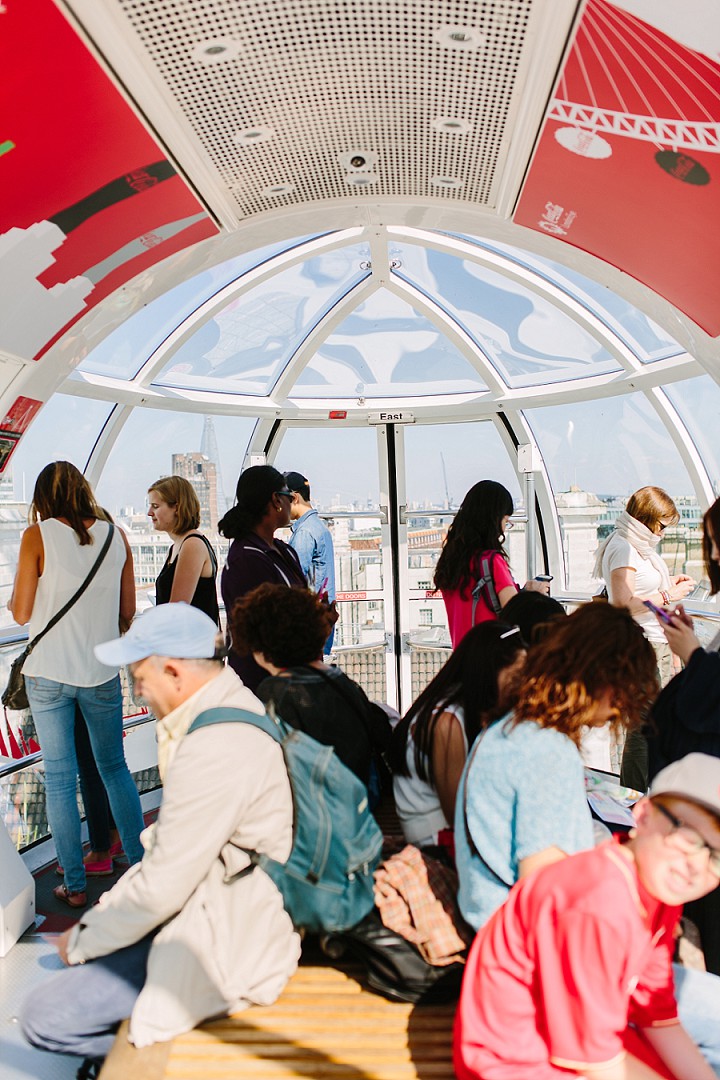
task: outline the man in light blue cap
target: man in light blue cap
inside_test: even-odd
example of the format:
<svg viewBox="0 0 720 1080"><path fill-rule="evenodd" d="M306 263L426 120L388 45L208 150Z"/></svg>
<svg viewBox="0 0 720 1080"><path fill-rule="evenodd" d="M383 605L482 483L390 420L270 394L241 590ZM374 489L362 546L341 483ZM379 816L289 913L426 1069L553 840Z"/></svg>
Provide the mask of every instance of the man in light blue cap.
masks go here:
<svg viewBox="0 0 720 1080"><path fill-rule="evenodd" d="M292 844L292 796L281 748L273 739L250 723L213 724L187 733L196 716L207 709L230 706L263 715L264 707L225 663L215 624L207 615L183 602L154 607L135 621L127 635L96 647L100 662L128 666L137 694L152 708L157 719L158 761L165 792L155 827L143 833L144 857L58 941L58 951L69 968L35 991L25 1004L21 1020L27 1040L43 1049L83 1057L99 1065L109 1050L120 1022L130 1015L129 1040L139 1047L170 1039L211 1016L274 1001L295 969L301 945L275 885L259 867L252 867L247 851L259 850L285 862Z"/></svg>

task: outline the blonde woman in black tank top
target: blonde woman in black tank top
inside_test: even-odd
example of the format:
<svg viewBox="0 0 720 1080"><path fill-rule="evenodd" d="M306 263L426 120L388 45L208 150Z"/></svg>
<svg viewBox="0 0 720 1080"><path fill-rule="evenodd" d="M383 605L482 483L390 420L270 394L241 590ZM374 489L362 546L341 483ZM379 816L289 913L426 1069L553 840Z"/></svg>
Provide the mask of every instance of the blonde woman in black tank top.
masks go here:
<svg viewBox="0 0 720 1080"><path fill-rule="evenodd" d="M197 530L200 523L200 503L191 483L178 475L157 480L148 490L149 504L148 514L156 529L167 533L172 543L165 563L156 581L156 604L184 601L202 610L219 625L219 613L216 588L217 561L210 542Z"/></svg>

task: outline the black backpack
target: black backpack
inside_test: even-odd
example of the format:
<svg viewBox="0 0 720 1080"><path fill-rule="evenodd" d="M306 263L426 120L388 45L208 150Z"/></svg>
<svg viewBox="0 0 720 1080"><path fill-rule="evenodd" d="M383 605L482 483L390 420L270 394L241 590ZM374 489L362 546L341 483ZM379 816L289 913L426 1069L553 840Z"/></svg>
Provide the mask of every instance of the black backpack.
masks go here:
<svg viewBox="0 0 720 1080"><path fill-rule="evenodd" d="M490 611L494 613L495 617L499 616L502 609L495 586L493 575L493 565L496 557L503 558L499 551L485 551L480 557L480 576L472 590L472 607L471 626L475 625L476 610L478 602L481 597Z"/></svg>

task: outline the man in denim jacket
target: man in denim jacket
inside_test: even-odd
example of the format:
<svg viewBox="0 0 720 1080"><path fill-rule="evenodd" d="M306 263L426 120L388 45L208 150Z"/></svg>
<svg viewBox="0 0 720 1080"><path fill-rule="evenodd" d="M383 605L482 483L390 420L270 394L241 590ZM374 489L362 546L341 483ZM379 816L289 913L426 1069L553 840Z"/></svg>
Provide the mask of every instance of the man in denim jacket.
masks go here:
<svg viewBox="0 0 720 1080"><path fill-rule="evenodd" d="M326 593L328 602L332 603L335 599L335 584L334 551L331 533L310 502L310 482L299 472L290 471L284 474L287 486L294 494L291 510L292 534L289 545L295 550L311 588L320 593ZM326 656L331 652L334 635L334 627L323 649Z"/></svg>

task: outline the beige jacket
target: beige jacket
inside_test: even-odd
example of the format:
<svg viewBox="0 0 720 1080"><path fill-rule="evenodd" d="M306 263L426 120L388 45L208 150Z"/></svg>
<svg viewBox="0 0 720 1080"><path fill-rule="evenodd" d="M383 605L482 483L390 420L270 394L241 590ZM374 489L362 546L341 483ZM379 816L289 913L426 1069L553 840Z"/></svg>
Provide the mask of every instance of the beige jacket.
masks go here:
<svg viewBox="0 0 720 1080"><path fill-rule="evenodd" d="M71 965L104 955L135 942L159 927L149 955L147 978L131 1016L130 1039L138 1048L175 1037L208 1017L275 1000L298 965L300 942L274 883L258 868L252 870L244 848L261 850L282 861L289 855L292 839L292 796L280 746L262 731L242 723L218 724L184 735L193 718L205 709L223 705L263 712L263 706L230 669L226 669L162 722L172 739L161 809L151 837L142 834L147 853L80 921L70 941L69 958Z"/></svg>

